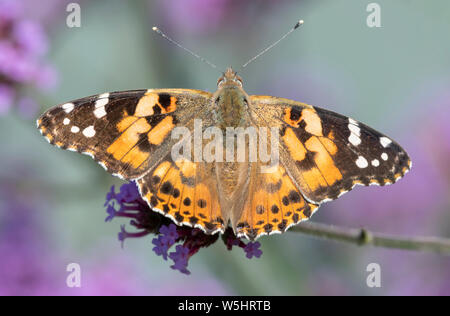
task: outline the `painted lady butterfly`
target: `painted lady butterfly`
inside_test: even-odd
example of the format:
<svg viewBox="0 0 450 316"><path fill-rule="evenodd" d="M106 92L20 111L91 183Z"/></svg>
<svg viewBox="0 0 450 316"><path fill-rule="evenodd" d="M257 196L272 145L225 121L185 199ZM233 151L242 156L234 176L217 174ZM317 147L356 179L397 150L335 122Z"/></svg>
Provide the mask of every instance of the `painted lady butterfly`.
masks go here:
<svg viewBox="0 0 450 316"><path fill-rule="evenodd" d="M410 170L411 162L406 152L394 141L360 122L333 112L291 100L268 96L250 96L242 89L242 80L230 67L219 80L216 93L185 89L139 90L107 93L80 99L54 107L43 114L37 121L38 129L50 143L58 147L89 155L109 172L123 179L136 181L142 196L154 210L171 218L176 224L198 227L210 234L222 232L229 224L238 237L257 238L262 235L285 232L289 227L310 218L322 202L336 199L356 185L384 185L394 183ZM227 127L277 127L279 164L269 167L269 172L260 172L260 167L267 164L261 161L221 162L194 161L181 158L173 160L172 149L177 142L170 134L178 126L193 132L195 119L202 119L202 133L210 127L218 127L224 134Z"/></svg>

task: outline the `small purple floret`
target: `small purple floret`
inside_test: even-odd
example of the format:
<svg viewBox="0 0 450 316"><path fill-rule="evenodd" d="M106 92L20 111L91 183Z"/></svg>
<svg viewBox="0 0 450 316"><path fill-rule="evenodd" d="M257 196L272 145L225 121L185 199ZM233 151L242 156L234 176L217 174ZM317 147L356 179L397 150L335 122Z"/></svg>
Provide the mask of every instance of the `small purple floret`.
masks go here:
<svg viewBox="0 0 450 316"><path fill-rule="evenodd" d="M259 258L262 254L262 251L259 249L261 245L260 244L259 242L250 242L245 246L244 251L246 252L246 256L249 260L250 259L253 257Z"/></svg>

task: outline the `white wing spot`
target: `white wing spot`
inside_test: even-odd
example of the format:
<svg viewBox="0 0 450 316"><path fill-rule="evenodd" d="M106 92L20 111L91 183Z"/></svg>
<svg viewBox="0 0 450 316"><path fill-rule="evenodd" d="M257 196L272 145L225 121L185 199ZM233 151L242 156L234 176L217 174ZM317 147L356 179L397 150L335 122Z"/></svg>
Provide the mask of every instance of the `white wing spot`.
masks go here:
<svg viewBox="0 0 450 316"><path fill-rule="evenodd" d="M66 125L68 125L70 123L70 119L66 118L63 120L63 124Z"/></svg>
<svg viewBox="0 0 450 316"><path fill-rule="evenodd" d="M372 166L377 167L380 165L380 164L379 160L375 159L371 161Z"/></svg>
<svg viewBox="0 0 450 316"><path fill-rule="evenodd" d="M105 105L108 104L109 100L109 93L100 94L95 104L95 107L94 114L96 118L101 118L106 115Z"/></svg>
<svg viewBox="0 0 450 316"><path fill-rule="evenodd" d="M361 142L361 138L356 135L352 133L351 133L348 139L351 144L355 146L358 146Z"/></svg>
<svg viewBox="0 0 450 316"><path fill-rule="evenodd" d="M74 108L74 104L72 103L66 103L62 105L62 107L66 113L70 113Z"/></svg>
<svg viewBox="0 0 450 316"><path fill-rule="evenodd" d="M385 161L389 160L388 159L388 155L386 153L382 153L381 156L381 158Z"/></svg>
<svg viewBox="0 0 450 316"><path fill-rule="evenodd" d="M351 118L347 119L350 121L348 122L354 125L358 125L358 122Z"/></svg>
<svg viewBox="0 0 450 316"><path fill-rule="evenodd" d="M101 118L105 116L107 114L104 106L98 108L96 108L93 113L94 113L95 117L97 118Z"/></svg>
<svg viewBox="0 0 450 316"><path fill-rule="evenodd" d="M393 142L388 138L386 137L381 137L380 140L381 145L385 148Z"/></svg>
<svg viewBox="0 0 450 316"><path fill-rule="evenodd" d="M350 131L358 136L360 136L360 128L357 126L352 124L348 124L348 127Z"/></svg>
<svg viewBox="0 0 450 316"><path fill-rule="evenodd" d="M72 126L71 128L71 132L74 133L78 133L80 131L79 127L75 126Z"/></svg>
<svg viewBox="0 0 450 316"><path fill-rule="evenodd" d="M83 133L83 135L89 138L95 136L96 133L93 125L90 126L84 129L82 133Z"/></svg>
<svg viewBox="0 0 450 316"><path fill-rule="evenodd" d="M362 168L366 168L368 165L368 161L363 157L361 156L360 155L356 161L356 164L358 167L362 169Z"/></svg>
<svg viewBox="0 0 450 316"><path fill-rule="evenodd" d="M97 108L104 107L109 101L109 99L108 98L104 98L102 99L98 99L95 104L96 109Z"/></svg>

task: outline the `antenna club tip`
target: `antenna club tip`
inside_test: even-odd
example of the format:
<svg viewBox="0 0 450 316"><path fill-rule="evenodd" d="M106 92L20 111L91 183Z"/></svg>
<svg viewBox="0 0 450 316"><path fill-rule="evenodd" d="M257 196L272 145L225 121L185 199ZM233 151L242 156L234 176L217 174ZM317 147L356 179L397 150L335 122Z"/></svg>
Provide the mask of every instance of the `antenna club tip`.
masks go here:
<svg viewBox="0 0 450 316"><path fill-rule="evenodd" d="M303 23L304 25L304 20L299 20L294 27L294 29L296 29L302 25Z"/></svg>
<svg viewBox="0 0 450 316"><path fill-rule="evenodd" d="M158 31L158 27L154 26L152 28L153 31Z"/></svg>

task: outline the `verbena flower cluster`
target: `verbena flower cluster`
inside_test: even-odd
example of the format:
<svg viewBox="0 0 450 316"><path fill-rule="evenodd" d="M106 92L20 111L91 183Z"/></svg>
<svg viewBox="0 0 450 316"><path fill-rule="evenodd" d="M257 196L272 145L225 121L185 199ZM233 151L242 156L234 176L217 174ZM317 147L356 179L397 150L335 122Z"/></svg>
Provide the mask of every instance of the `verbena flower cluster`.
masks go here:
<svg viewBox="0 0 450 316"><path fill-rule="evenodd" d="M191 274L187 268L189 259L200 250L200 248L207 247L215 243L219 238L219 234L211 235L207 235L201 229L184 226L177 226L168 218L152 210L140 195L135 182L131 182L122 185L117 193L114 186L112 186L106 197L105 205L108 215L106 218L107 223L115 218L120 217L130 219L130 224L137 230L134 232L130 232L125 229L125 225L121 225L121 230L118 236L122 243L128 238L133 238L142 237L151 234L155 235L152 241L154 252L165 260L169 259L173 261L171 268L185 274ZM259 242L250 242L246 243L241 239L236 237L231 228L228 228L221 237L228 250L232 250L233 246L241 247L245 252L247 258L260 257L262 253Z"/></svg>
<svg viewBox="0 0 450 316"><path fill-rule="evenodd" d="M15 105L20 114L27 117L33 117L38 108L34 100L26 95L25 90L32 88L39 90L48 90L56 85L57 77L56 72L53 67L44 61L44 57L48 50L48 38L41 24L37 21L28 18L25 14L24 2L15 0L0 0L0 115L8 113L11 108Z"/></svg>

